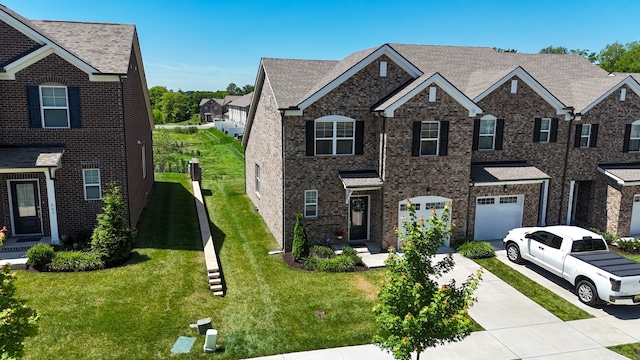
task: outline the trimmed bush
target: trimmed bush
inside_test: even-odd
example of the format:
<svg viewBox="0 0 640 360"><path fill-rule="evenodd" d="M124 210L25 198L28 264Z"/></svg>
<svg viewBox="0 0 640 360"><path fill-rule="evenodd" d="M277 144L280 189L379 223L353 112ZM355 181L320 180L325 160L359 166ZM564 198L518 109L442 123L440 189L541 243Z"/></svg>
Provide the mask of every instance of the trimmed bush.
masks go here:
<svg viewBox="0 0 640 360"><path fill-rule="evenodd" d="M615 234L610 232L602 231L597 228L592 227L587 229L599 235L601 235L608 245L610 245L614 242L616 242L619 238L620 237Z"/></svg>
<svg viewBox="0 0 640 360"><path fill-rule="evenodd" d="M334 250L329 247L321 245L315 245L310 249L310 253L309 256L311 257L326 258L330 258L334 256Z"/></svg>
<svg viewBox="0 0 640 360"><path fill-rule="evenodd" d="M620 250L631 253L640 253L640 240L633 238L635 239L623 240L621 239L617 241L617 244Z"/></svg>
<svg viewBox="0 0 640 360"><path fill-rule="evenodd" d="M354 258L349 256L339 255L334 258L326 259L321 260L317 269L318 271L327 272L349 272L354 271L356 266L357 262Z"/></svg>
<svg viewBox="0 0 640 360"><path fill-rule="evenodd" d="M495 257L495 251L489 242L477 241L467 242L463 244L458 247L458 252L462 255L466 257L471 259L490 258Z"/></svg>
<svg viewBox="0 0 640 360"><path fill-rule="evenodd" d="M39 243L29 249L26 254L28 259L27 264L32 266L37 269L41 271L45 270L52 260L54 256L54 249L51 245L43 243Z"/></svg>
<svg viewBox="0 0 640 360"><path fill-rule="evenodd" d="M292 247L292 257L294 261L298 261L309 256L309 249L306 230L302 221L302 214L298 212L294 231L294 237Z"/></svg>
<svg viewBox="0 0 640 360"><path fill-rule="evenodd" d="M49 266L49 270L57 272L64 272L87 271L95 270L104 268L104 265L98 254L93 252L73 251L56 252Z"/></svg>
<svg viewBox="0 0 640 360"><path fill-rule="evenodd" d="M457 251L459 247L469 242L474 242L473 238L467 237L463 237L465 238L460 238L452 240L451 239L450 245L453 249Z"/></svg>
<svg viewBox="0 0 640 360"><path fill-rule="evenodd" d="M102 199L104 204L102 213L97 215L97 225L93 231L91 247L93 252L97 253L105 266L111 266L118 265L125 262L130 257L133 246L133 240L134 234L127 225L124 203L119 187L112 183L110 183Z"/></svg>

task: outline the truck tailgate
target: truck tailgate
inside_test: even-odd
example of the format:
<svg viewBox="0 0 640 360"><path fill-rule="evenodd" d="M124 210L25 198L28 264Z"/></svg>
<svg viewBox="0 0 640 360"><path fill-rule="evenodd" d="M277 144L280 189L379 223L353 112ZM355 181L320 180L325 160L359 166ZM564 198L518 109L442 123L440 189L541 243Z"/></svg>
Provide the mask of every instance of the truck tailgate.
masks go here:
<svg viewBox="0 0 640 360"><path fill-rule="evenodd" d="M640 263L631 260L614 253L602 251L604 252L573 253L570 255L605 271L622 278L623 277L640 276Z"/></svg>

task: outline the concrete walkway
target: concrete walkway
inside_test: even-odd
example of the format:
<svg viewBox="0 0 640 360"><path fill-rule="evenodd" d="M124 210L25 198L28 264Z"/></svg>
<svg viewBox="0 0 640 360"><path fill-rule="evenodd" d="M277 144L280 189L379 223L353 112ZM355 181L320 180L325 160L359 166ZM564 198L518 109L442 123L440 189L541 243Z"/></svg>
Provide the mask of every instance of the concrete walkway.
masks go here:
<svg viewBox="0 0 640 360"><path fill-rule="evenodd" d="M640 307L618 306L587 307L579 302L574 294L560 281L552 281L554 275L546 274L532 265L516 265L509 262L504 251L496 251L498 258L563 297L597 317L592 319L564 322L492 274L484 270L482 282L474 294L479 299L469 314L487 331L475 332L460 342L444 345L424 351L420 357L425 359L506 360L510 359L545 360L599 359L606 360L625 359L627 358L605 348L613 345L640 342ZM322 359L326 360L379 359L392 360L393 356L372 345L362 345L269 356L257 358L265 360L307 360ZM460 283L479 268L475 262L454 253L456 267L442 283L454 278Z"/></svg>

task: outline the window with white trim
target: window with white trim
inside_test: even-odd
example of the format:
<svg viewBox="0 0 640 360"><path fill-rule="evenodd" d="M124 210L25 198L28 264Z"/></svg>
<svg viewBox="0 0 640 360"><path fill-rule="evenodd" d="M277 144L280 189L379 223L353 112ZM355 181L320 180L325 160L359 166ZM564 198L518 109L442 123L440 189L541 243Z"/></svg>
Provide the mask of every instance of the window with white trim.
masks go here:
<svg viewBox="0 0 640 360"><path fill-rule="evenodd" d="M484 116L480 121L478 144L478 150L493 150L495 145L496 120L497 119L491 116Z"/></svg>
<svg viewBox="0 0 640 360"><path fill-rule="evenodd" d="M353 155L355 142L355 120L344 117L328 117L315 120L315 155Z"/></svg>
<svg viewBox="0 0 640 360"><path fill-rule="evenodd" d="M257 164L255 164L255 191L256 193L260 193L260 187L261 183L260 176L260 166Z"/></svg>
<svg viewBox="0 0 640 360"><path fill-rule="evenodd" d="M591 129L591 124L583 124L581 128L580 147L581 148L588 148L590 143Z"/></svg>
<svg viewBox="0 0 640 360"><path fill-rule="evenodd" d="M305 190L304 197L304 217L309 218L318 216L318 195L317 190Z"/></svg>
<svg viewBox="0 0 640 360"><path fill-rule="evenodd" d="M548 143L550 138L551 120L550 118L542 118L540 121L539 143Z"/></svg>
<svg viewBox="0 0 640 360"><path fill-rule="evenodd" d="M69 109L68 102L67 87L63 86L44 85L39 87L40 91L42 127L47 128L70 128L69 115Z"/></svg>
<svg viewBox="0 0 640 360"><path fill-rule="evenodd" d="M100 169L83 169L83 176L84 196L85 200L100 200L101 198Z"/></svg>
<svg viewBox="0 0 640 360"><path fill-rule="evenodd" d="M629 141L629 147L628 151L633 152L639 152L640 150L640 120L636 120L638 121L634 121L631 125L631 129Z"/></svg>
<svg viewBox="0 0 640 360"><path fill-rule="evenodd" d="M427 122L422 122L421 129L421 133L420 156L437 156L439 147L439 138L440 122L433 122L429 121Z"/></svg>

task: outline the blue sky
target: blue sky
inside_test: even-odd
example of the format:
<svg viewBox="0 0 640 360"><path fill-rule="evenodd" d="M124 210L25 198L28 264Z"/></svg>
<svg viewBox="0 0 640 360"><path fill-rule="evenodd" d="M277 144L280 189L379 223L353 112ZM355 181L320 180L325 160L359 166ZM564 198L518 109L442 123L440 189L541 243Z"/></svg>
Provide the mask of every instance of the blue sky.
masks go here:
<svg viewBox="0 0 640 360"><path fill-rule="evenodd" d="M408 0L393 1L373 0L275 1L131 0L0 0L3 4L27 18L38 20L64 20L127 23L136 24L149 86L161 85L174 90L224 90L231 81L240 86L254 83L261 57L339 60L353 52L387 43L401 43L516 48L519 52L534 53L550 45L582 49L598 52L607 45L616 41L623 43L640 40L640 0L601 1L589 0L572 1L554 0L506 0L484 1L448 0L430 1Z"/></svg>

